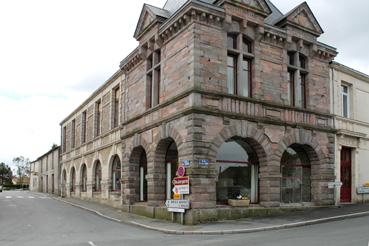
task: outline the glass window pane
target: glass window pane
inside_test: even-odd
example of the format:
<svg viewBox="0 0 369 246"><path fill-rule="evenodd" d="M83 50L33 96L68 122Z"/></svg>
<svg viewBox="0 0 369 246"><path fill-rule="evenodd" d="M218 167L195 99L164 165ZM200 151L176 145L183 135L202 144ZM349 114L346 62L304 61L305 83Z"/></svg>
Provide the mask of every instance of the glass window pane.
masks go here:
<svg viewBox="0 0 369 246"><path fill-rule="evenodd" d="M251 43L248 39L244 38L243 39L243 44L242 46L243 52L248 53L252 53L252 50Z"/></svg>
<svg viewBox="0 0 369 246"><path fill-rule="evenodd" d="M237 35L235 34L228 34L227 39L227 47L230 49L237 49Z"/></svg>
<svg viewBox="0 0 369 246"><path fill-rule="evenodd" d="M236 61L235 57L231 56L228 56L227 59L227 81L228 93L231 94L235 94L236 78Z"/></svg>
<svg viewBox="0 0 369 246"><path fill-rule="evenodd" d="M242 96L249 97L250 95L250 61L246 60L243 60L242 65Z"/></svg>
<svg viewBox="0 0 369 246"><path fill-rule="evenodd" d="M253 166L257 165L257 160L255 151L246 142L235 140L237 141L231 141L223 144L219 150L217 155L216 168L218 172L217 189L217 202L227 204L228 199L249 199L254 202L257 202L257 189L258 183L257 178L252 176L253 172L255 177L258 169L253 168Z"/></svg>

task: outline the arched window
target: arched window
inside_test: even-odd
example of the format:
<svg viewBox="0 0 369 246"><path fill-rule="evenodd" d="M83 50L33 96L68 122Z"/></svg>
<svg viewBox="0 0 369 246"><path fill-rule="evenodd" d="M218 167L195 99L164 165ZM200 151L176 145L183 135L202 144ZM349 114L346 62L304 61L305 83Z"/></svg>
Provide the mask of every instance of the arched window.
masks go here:
<svg viewBox="0 0 369 246"><path fill-rule="evenodd" d="M102 178L101 170L101 166L100 161L97 161L95 165L94 182L94 191L97 192L101 191L101 176Z"/></svg>
<svg viewBox="0 0 369 246"><path fill-rule="evenodd" d="M81 192L86 192L87 190L87 168L85 164L83 164L81 168Z"/></svg>
<svg viewBox="0 0 369 246"><path fill-rule="evenodd" d="M222 145L218 151L216 163L216 168L218 172L218 178L216 186L217 192L217 202L226 205L229 199L248 199L253 203L258 203L258 159L257 154L248 142L242 139L232 139Z"/></svg>
<svg viewBox="0 0 369 246"><path fill-rule="evenodd" d="M294 203L311 202L311 167L310 162L308 156L306 152L301 145L296 144L288 148L284 153L282 157L281 164L282 181L281 182L281 202L286 203Z"/></svg>
<svg viewBox="0 0 369 246"><path fill-rule="evenodd" d="M75 184L76 186L75 179L75 169L76 168L72 167L71 172L71 184L70 188L71 192L75 192Z"/></svg>
<svg viewBox="0 0 369 246"><path fill-rule="evenodd" d="M115 156L112 165L111 182L111 190L114 191L120 191L121 189L121 164L120 160L118 156Z"/></svg>

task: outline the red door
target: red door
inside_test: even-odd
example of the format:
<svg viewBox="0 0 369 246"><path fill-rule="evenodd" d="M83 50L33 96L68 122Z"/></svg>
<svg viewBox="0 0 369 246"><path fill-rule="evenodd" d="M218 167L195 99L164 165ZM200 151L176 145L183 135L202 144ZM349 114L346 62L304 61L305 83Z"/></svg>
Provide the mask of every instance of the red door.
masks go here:
<svg viewBox="0 0 369 246"><path fill-rule="evenodd" d="M347 148L342 148L341 153L341 170L340 168L341 174L341 180L342 184L341 189L341 202L346 203L351 201L352 180L351 149Z"/></svg>

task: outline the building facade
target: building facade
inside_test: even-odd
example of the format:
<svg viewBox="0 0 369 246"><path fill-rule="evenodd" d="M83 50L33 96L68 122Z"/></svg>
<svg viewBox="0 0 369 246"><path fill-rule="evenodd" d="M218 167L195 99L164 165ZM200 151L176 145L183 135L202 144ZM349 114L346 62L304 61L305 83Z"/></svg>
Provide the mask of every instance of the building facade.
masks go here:
<svg viewBox="0 0 369 246"><path fill-rule="evenodd" d="M369 185L369 166L368 162L369 156L369 116L367 108L369 104L369 76L338 63L334 62L331 65L331 70L330 74L332 83L332 105L332 112L335 116L335 126L338 130L336 144L336 174L337 180L342 182L342 185L337 192L337 200L341 203L361 202L369 200L369 194L358 194L357 189Z"/></svg>
<svg viewBox="0 0 369 246"><path fill-rule="evenodd" d="M30 190L36 192L41 192L59 195L60 194L59 190L60 190L59 186L60 182L60 160L59 162L60 153L59 151L60 147L56 146L33 162L30 163L31 167L30 182Z"/></svg>
<svg viewBox="0 0 369 246"><path fill-rule="evenodd" d="M189 164L185 172L190 178L190 194L183 197L191 202L191 208L185 215L188 224L228 217L235 211L242 218L242 210L228 206L228 200L248 196L253 206L273 207L327 205L334 203L334 189L328 188L328 183L335 180L335 138L334 119L330 110L331 95L329 64L337 54L336 49L319 42L318 38L324 32L306 2L283 14L270 2L263 0L240 1L232 0L202 0L176 1L168 0L163 9L144 4L134 36L140 45L121 62L119 71L114 75L61 123L62 139L61 168L62 194L93 200L121 207L128 211L158 218L171 218L165 207L165 201L173 196L172 181L179 163Z"/></svg>

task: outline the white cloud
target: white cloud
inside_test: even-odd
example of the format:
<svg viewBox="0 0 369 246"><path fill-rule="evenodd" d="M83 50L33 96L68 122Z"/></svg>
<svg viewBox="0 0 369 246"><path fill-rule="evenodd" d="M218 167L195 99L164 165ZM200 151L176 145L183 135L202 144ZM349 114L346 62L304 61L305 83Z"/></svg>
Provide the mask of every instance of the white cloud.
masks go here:
<svg viewBox="0 0 369 246"><path fill-rule="evenodd" d="M133 1L111 0L13 0L11 1L0 1L0 116L0 160L10 164L12 158L21 155L34 159L46 152L54 142L60 144L60 132L59 123L119 68L119 62L138 45L132 36L144 2L157 6L163 6L166 0L137 0ZM322 40L338 48L340 52L338 60L364 72L369 73L367 62L369 55L365 45L369 42L367 33L363 32L361 28L369 23L369 16L365 13L369 7L367 0L356 0L354 5L343 0L310 0L308 2L326 33L322 35ZM285 13L301 2L300 0L272 0Z"/></svg>

